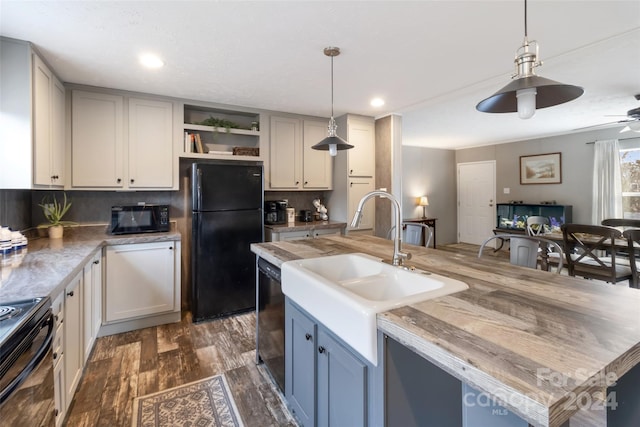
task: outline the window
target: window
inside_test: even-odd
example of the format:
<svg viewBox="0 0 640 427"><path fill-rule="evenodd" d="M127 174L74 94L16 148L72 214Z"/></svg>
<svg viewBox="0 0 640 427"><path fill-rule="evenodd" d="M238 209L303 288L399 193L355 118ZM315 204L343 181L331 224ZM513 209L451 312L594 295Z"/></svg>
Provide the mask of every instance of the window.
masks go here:
<svg viewBox="0 0 640 427"><path fill-rule="evenodd" d="M640 219L640 148L633 148L629 149L620 149L620 162L622 178L623 217L626 218Z"/></svg>

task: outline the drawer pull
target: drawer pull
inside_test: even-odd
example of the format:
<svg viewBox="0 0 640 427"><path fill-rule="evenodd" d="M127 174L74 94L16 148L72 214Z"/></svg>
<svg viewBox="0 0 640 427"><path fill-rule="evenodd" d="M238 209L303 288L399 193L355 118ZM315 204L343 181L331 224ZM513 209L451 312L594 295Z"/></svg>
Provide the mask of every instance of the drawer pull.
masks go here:
<svg viewBox="0 0 640 427"><path fill-rule="evenodd" d="M74 291L71 291L67 293L67 296L72 297L74 296Z"/></svg>

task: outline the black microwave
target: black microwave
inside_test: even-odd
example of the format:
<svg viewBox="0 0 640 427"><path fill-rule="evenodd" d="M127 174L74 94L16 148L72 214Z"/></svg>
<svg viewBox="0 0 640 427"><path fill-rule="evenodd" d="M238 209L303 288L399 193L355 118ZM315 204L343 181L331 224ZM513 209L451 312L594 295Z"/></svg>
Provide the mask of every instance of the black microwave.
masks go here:
<svg viewBox="0 0 640 427"><path fill-rule="evenodd" d="M138 205L128 205L112 206L111 211L111 215L110 234L127 234L151 232L166 232L170 230L169 215L169 205L140 204Z"/></svg>

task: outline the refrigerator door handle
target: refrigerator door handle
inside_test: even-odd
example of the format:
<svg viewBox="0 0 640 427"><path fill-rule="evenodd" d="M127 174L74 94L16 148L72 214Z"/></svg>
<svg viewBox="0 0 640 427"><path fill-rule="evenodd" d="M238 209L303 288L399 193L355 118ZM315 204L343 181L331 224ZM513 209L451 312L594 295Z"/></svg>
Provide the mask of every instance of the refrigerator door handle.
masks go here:
<svg viewBox="0 0 640 427"><path fill-rule="evenodd" d="M201 184L202 172L200 168L199 167L196 171L196 175L197 201L197 209L200 210L202 209L202 191Z"/></svg>

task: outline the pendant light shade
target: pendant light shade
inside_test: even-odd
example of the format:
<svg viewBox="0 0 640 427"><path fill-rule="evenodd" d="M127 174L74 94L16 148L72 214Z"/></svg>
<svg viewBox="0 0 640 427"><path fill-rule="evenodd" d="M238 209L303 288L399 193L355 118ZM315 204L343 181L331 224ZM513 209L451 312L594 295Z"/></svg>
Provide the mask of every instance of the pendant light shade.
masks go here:
<svg viewBox="0 0 640 427"><path fill-rule="evenodd" d="M328 47L324 49L324 55L331 57L331 116L328 127L328 136L316 144L312 146L312 149L328 151L328 150L331 156L336 156L338 150L344 150L353 148L354 146L349 144L349 143L337 135L337 126L334 119L333 100L333 58L341 53L339 47Z"/></svg>
<svg viewBox="0 0 640 427"><path fill-rule="evenodd" d="M525 35L523 45L517 50L514 62L516 73L512 76L514 80L491 96L478 103L476 107L477 111L492 113L503 113L518 112L520 118L525 119L531 118L535 114L535 110L565 103L577 98L585 92L582 87L564 84L535 75L534 68L542 65L542 61L538 61L538 45L536 41L529 41L527 35L527 0L524 0Z"/></svg>

